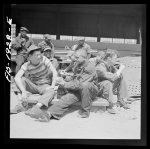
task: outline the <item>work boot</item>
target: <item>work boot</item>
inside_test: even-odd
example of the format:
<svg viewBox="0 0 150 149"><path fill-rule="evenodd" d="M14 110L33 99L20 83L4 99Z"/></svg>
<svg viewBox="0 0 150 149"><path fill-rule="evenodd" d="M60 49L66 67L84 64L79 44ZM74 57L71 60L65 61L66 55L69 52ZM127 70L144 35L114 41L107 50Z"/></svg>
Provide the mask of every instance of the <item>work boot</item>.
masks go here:
<svg viewBox="0 0 150 149"><path fill-rule="evenodd" d="M126 109L130 109L130 106L122 99L118 100L117 103L119 103L120 106Z"/></svg>
<svg viewBox="0 0 150 149"><path fill-rule="evenodd" d="M116 110L114 110L112 106L109 106L107 109L107 111L111 114L116 114Z"/></svg>
<svg viewBox="0 0 150 149"><path fill-rule="evenodd" d="M51 117L53 116L48 112L44 111L41 112L43 113L41 113L39 118L38 121L43 122L49 122Z"/></svg>
<svg viewBox="0 0 150 149"><path fill-rule="evenodd" d="M89 116L89 114L87 113L83 113L79 116L82 118L88 118Z"/></svg>
<svg viewBox="0 0 150 149"><path fill-rule="evenodd" d="M88 118L90 114L89 112L83 112L81 109L79 112L79 117L82 118Z"/></svg>
<svg viewBox="0 0 150 149"><path fill-rule="evenodd" d="M32 116L30 115L41 113L41 110L39 106L36 105L34 106L30 109L25 112L25 116L26 115ZM35 116L35 118L36 118L36 117Z"/></svg>
<svg viewBox="0 0 150 149"><path fill-rule="evenodd" d="M41 109L36 105L34 107L30 109L26 112L24 113L27 115L31 117L32 118L34 118L42 122L48 122L50 120L51 116L51 114L47 112L46 112Z"/></svg>
<svg viewBox="0 0 150 149"><path fill-rule="evenodd" d="M10 112L11 114L15 114L19 113L23 111L27 111L26 110L22 105L16 105Z"/></svg>

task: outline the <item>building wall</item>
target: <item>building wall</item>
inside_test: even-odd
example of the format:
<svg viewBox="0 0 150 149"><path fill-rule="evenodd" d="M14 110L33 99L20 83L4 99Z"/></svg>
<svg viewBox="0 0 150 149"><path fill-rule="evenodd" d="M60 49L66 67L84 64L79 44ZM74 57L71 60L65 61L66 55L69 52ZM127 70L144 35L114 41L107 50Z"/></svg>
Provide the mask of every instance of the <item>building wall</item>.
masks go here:
<svg viewBox="0 0 150 149"><path fill-rule="evenodd" d="M21 26L25 26L34 34L42 34L47 33L52 34L56 34L58 40L60 35L86 36L105 37L122 38L137 39L139 35L139 29L141 22L141 16L134 14L134 10L132 10L128 5L126 8L122 5L122 10L119 6L114 7L106 6L100 7L96 5L93 6L91 5L80 6L80 5L75 6L71 5L45 5L37 6L39 5L29 6L25 5L24 7L19 5L18 7L12 9L12 16L14 21L17 25L18 29ZM139 5L138 8L139 10Z"/></svg>

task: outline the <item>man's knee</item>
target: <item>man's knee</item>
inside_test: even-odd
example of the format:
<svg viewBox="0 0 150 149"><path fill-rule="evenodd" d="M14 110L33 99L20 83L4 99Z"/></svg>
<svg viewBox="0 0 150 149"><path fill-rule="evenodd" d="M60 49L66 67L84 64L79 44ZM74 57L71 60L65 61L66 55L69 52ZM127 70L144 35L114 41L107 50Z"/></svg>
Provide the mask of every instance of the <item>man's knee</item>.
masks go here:
<svg viewBox="0 0 150 149"><path fill-rule="evenodd" d="M103 83L103 88L110 89L114 88L113 87L112 81L111 83L109 80L105 80Z"/></svg>
<svg viewBox="0 0 150 149"><path fill-rule="evenodd" d="M59 101L62 105L64 105L68 106L80 100L79 99L79 98L73 94L65 94L67 95L63 95Z"/></svg>
<svg viewBox="0 0 150 149"><path fill-rule="evenodd" d="M89 89L93 87L93 83L91 82L85 82L87 83L82 83L81 87L83 88L81 89Z"/></svg>
<svg viewBox="0 0 150 149"><path fill-rule="evenodd" d="M54 89L52 89L46 88L43 92L43 94L49 94L50 96L54 96L55 92Z"/></svg>

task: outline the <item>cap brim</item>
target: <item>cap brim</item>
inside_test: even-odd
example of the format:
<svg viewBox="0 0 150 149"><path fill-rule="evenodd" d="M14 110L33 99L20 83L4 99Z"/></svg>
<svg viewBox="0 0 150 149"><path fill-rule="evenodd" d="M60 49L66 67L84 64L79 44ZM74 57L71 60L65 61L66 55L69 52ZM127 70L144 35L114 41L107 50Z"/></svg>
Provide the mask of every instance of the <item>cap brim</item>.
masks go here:
<svg viewBox="0 0 150 149"><path fill-rule="evenodd" d="M29 32L29 30L20 29L22 30L19 31L24 31Z"/></svg>
<svg viewBox="0 0 150 149"><path fill-rule="evenodd" d="M53 49L48 48L43 50L45 51L43 52L47 51L51 51Z"/></svg>
<svg viewBox="0 0 150 149"><path fill-rule="evenodd" d="M32 50L31 50L27 52L28 54L33 51L40 50L42 48L37 48Z"/></svg>

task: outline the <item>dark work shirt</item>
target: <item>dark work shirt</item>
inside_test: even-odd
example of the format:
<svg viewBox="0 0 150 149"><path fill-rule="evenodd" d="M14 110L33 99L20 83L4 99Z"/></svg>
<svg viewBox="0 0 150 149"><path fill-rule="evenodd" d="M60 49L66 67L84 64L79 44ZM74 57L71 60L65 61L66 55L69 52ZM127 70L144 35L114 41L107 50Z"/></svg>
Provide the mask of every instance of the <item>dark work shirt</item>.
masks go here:
<svg viewBox="0 0 150 149"><path fill-rule="evenodd" d="M118 77L115 72L116 72L116 70L114 66L112 65L110 65L106 64L108 63L103 62L99 63L97 66L96 64L96 69L98 77L98 82L105 81L103 80L108 80L112 82L114 82L117 78L118 80Z"/></svg>
<svg viewBox="0 0 150 149"><path fill-rule="evenodd" d="M86 61L85 64L84 64L80 67L80 71L77 72L79 73L74 72L76 76L75 77L75 78L68 82L65 82L64 88L65 87L67 89L76 89L76 88L78 89L81 85L82 83L89 82L94 82L96 84L98 80L97 79L97 75L96 70L94 66L95 65L93 65L88 61Z"/></svg>
<svg viewBox="0 0 150 149"><path fill-rule="evenodd" d="M25 54L26 53L28 48L33 44L34 44L33 40L27 36L25 37L20 36L22 35L18 35L16 38L14 43L12 43L12 48L16 50L18 54Z"/></svg>

